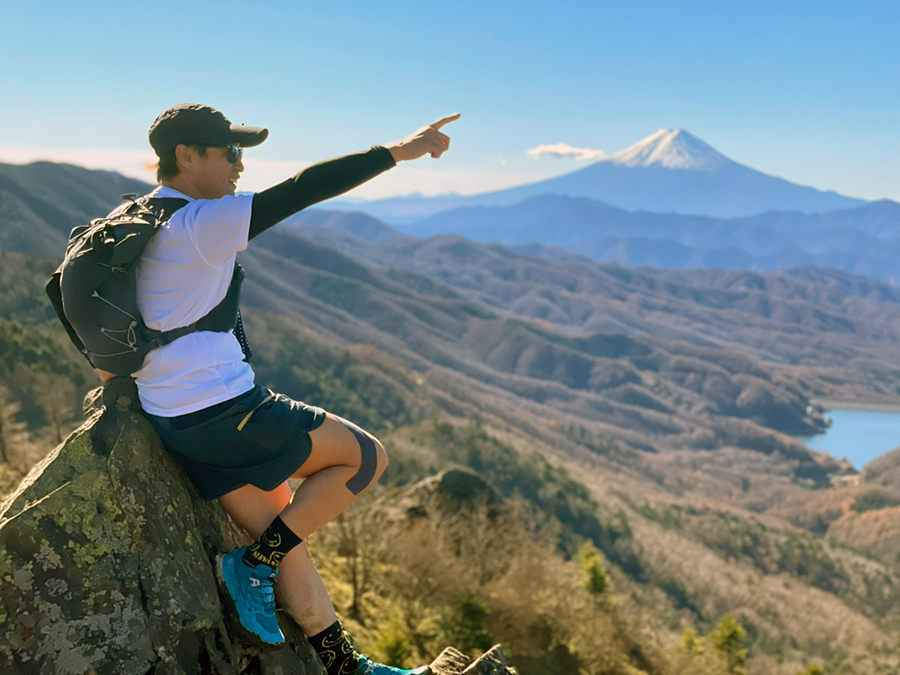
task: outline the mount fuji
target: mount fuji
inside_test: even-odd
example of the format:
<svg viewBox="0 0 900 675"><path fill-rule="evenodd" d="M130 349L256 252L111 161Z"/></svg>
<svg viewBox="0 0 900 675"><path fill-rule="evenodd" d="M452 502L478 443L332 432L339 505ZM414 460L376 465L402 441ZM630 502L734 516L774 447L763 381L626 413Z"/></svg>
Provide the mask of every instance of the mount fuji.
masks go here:
<svg viewBox="0 0 900 675"><path fill-rule="evenodd" d="M775 210L808 213L819 213L865 205L866 201L791 183L784 179L765 174L731 160L694 135L682 129L660 129L637 143L579 170L549 179L493 192L468 196L402 197L353 204L351 209L364 212L400 227L432 215L455 208L481 206L511 206L533 197L546 194L587 198L626 210L701 215L725 218L748 216Z"/></svg>

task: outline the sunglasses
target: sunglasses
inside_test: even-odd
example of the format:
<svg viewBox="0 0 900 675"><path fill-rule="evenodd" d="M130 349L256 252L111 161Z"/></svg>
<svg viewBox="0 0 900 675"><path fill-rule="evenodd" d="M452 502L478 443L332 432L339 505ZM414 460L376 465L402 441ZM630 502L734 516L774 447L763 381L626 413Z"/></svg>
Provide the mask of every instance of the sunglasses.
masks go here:
<svg viewBox="0 0 900 675"><path fill-rule="evenodd" d="M243 150L239 145L235 144L231 144L226 146L227 152L227 161L232 164L234 164L241 160L243 155Z"/></svg>

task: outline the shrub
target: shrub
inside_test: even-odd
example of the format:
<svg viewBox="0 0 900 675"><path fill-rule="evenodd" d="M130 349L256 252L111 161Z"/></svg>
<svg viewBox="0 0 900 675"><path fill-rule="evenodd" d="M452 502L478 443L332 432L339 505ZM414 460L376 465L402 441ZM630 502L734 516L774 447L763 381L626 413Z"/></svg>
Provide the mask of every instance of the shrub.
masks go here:
<svg viewBox="0 0 900 675"><path fill-rule="evenodd" d="M457 595L454 601L444 612L438 623L439 628L445 636L448 642L464 652L476 651L485 652L495 643L485 627L485 621L488 616L488 609L476 593L467 587Z"/></svg>
<svg viewBox="0 0 900 675"><path fill-rule="evenodd" d="M378 657L387 665L403 668L407 666L413 651L406 633L396 622L391 622L379 633L375 648Z"/></svg>
<svg viewBox="0 0 900 675"><path fill-rule="evenodd" d="M855 499L852 506L852 510L858 513L900 506L900 502L886 494L878 492L872 492L860 496Z"/></svg>

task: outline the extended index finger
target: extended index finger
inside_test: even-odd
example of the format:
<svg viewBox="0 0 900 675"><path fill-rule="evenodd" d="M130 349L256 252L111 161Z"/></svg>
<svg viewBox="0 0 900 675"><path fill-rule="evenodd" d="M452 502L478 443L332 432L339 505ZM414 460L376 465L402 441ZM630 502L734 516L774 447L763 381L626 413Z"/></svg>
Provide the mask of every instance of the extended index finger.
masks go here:
<svg viewBox="0 0 900 675"><path fill-rule="evenodd" d="M430 126L435 129L439 129L450 122L454 121L460 117L462 113L458 113L444 118L434 123Z"/></svg>

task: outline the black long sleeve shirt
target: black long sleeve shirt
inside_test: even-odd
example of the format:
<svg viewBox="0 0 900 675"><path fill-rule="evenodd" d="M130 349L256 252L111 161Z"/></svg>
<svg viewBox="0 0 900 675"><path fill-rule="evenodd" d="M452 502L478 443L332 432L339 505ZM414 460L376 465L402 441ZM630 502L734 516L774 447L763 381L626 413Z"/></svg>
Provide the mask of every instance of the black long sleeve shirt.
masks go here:
<svg viewBox="0 0 900 675"><path fill-rule="evenodd" d="M252 203L249 239L252 239L284 219L315 203L343 194L396 165L392 155L388 149L381 146L373 146L370 150L333 159L311 166L285 181L254 195Z"/></svg>

